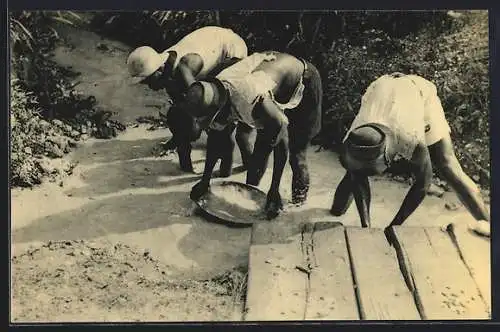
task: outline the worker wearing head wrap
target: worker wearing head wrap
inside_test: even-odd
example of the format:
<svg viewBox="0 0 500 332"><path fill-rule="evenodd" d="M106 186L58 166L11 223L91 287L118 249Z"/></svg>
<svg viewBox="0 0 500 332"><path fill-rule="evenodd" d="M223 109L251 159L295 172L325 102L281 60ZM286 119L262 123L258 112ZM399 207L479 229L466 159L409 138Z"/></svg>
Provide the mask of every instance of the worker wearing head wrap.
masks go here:
<svg viewBox="0 0 500 332"><path fill-rule="evenodd" d="M305 203L309 189L309 175L307 161L307 148L311 140L320 131L321 117L322 91L321 79L318 71L311 63L288 54L276 52L259 52L251 55L221 72L215 79L199 81L189 88L186 99L190 113L197 118L206 119L211 129L207 146L207 159L202 180L194 186L191 192L191 198L195 200L202 196L208 189L212 170L218 158L218 147L214 138L220 135L229 135L236 124L244 124L257 130L257 135L247 174L247 184L258 185L267 168L269 154L274 153L274 164L271 185L267 195L266 213L269 219L276 217L283 207L279 189L284 167L288 157L292 171L292 203L299 204Z"/></svg>
<svg viewBox="0 0 500 332"><path fill-rule="evenodd" d="M362 226L370 226L370 190L368 176L382 173L396 161L407 162L415 180L398 211L389 226L400 225L407 219L422 202L431 183L433 166L447 180L463 203L478 222L474 224L474 229L483 235L489 235L489 217L476 185L463 171L455 155L450 135L450 130L435 85L431 82L419 76L396 73L382 76L370 84L362 98L360 110L353 122L344 140L340 159L347 172L337 188L331 210L332 214L338 216L344 214L350 205L354 197L361 220Z"/></svg>

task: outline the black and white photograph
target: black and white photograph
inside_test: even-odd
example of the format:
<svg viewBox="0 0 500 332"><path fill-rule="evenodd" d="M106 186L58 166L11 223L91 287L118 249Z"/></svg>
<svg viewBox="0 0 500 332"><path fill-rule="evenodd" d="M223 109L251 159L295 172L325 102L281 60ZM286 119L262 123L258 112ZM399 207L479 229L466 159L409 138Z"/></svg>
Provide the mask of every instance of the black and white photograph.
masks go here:
<svg viewBox="0 0 500 332"><path fill-rule="evenodd" d="M10 93L10 323L81 323L262 322L492 320L490 229L490 32L488 10L159 10L125 11L9 11Z"/></svg>

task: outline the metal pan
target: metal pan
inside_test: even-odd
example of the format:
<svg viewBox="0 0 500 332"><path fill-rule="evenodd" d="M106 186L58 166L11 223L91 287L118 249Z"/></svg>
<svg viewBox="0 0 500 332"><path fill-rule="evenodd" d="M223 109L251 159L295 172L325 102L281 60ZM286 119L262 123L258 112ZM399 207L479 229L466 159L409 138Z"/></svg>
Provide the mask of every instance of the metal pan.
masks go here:
<svg viewBox="0 0 500 332"><path fill-rule="evenodd" d="M267 195L257 187L234 181L215 181L211 183L211 189L197 201L195 201L199 211L207 220L235 227L249 227L256 222L264 220L264 211Z"/></svg>

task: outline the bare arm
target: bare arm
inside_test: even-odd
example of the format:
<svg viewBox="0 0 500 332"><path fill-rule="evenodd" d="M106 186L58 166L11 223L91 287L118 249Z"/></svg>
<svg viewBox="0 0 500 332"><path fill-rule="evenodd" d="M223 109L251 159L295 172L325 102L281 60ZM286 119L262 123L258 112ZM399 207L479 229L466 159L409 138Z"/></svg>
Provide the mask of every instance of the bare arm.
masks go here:
<svg viewBox="0 0 500 332"><path fill-rule="evenodd" d="M226 132L221 132L210 130L208 132L207 143L206 158L203 175L201 179L198 183L193 186L190 194L190 198L195 201L196 201L208 191L210 187L210 181L212 177L213 170L220 156L219 152L220 144L221 140L226 138Z"/></svg>
<svg viewBox="0 0 500 332"><path fill-rule="evenodd" d="M416 209L422 202L431 183L432 177L432 166L430 156L427 147L422 143L417 146L414 152L411 162L412 171L415 179L414 183L408 192L399 210L390 225L390 226L401 225Z"/></svg>
<svg viewBox="0 0 500 332"><path fill-rule="evenodd" d="M272 180L270 188L268 192L267 211L268 218L273 218L277 216L282 206L281 198L279 192L280 184L284 168L288 158L288 152L289 148L288 141L288 132L287 127L288 123L286 117L283 113L274 103L270 98L266 97L262 100L254 115L263 123L264 129L262 134L264 135L263 144L255 145L254 158L254 167L258 170L266 166L261 163L266 163L267 159L261 157L267 154L272 150L274 156L274 160Z"/></svg>
<svg viewBox="0 0 500 332"><path fill-rule="evenodd" d="M200 72L203 67L203 61L199 55L195 54L188 54L183 57L180 60L175 73L175 77L182 85L182 91L185 91L190 85L196 81L196 75Z"/></svg>
<svg viewBox="0 0 500 332"><path fill-rule="evenodd" d="M362 227L370 227L371 223L370 214L371 194L368 177L361 173L349 172L345 175L350 177L352 188L353 193L360 219Z"/></svg>

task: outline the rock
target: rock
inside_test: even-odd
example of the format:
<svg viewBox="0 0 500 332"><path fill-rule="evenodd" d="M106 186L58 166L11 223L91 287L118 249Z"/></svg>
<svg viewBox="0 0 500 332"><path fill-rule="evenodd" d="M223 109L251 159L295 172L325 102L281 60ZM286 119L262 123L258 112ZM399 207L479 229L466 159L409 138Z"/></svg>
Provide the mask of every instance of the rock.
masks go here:
<svg viewBox="0 0 500 332"><path fill-rule="evenodd" d="M431 184L430 188L427 190L427 194L431 196L435 196L441 198L444 194L445 191L441 188L434 184Z"/></svg>
<svg viewBox="0 0 500 332"><path fill-rule="evenodd" d="M99 43L96 48L99 50L104 51L108 51L109 49L109 48L106 44L102 43Z"/></svg>
<svg viewBox="0 0 500 332"><path fill-rule="evenodd" d="M63 127L64 126L63 122L57 119L54 119L52 122L53 124L59 127Z"/></svg>
<svg viewBox="0 0 500 332"><path fill-rule="evenodd" d="M50 149L46 152L48 152L48 156L52 158L61 158L64 154L63 150L59 147L55 145L51 145Z"/></svg>
<svg viewBox="0 0 500 332"><path fill-rule="evenodd" d="M76 130L72 130L70 134L71 137L74 138L78 138L80 136L80 132Z"/></svg>
<svg viewBox="0 0 500 332"><path fill-rule="evenodd" d="M66 133L71 134L73 131L73 127L70 125L65 125L64 128L66 132Z"/></svg>
<svg viewBox="0 0 500 332"><path fill-rule="evenodd" d="M72 171L76 166L78 164L70 161L65 160L63 163L64 163L63 168L64 171L67 172Z"/></svg>
<svg viewBox="0 0 500 332"><path fill-rule="evenodd" d="M32 149L30 147L26 147L25 146L24 151L26 154L30 154L31 156L32 152Z"/></svg>
<svg viewBox="0 0 500 332"><path fill-rule="evenodd" d="M50 137L46 140L52 143L61 149L64 150L67 145L67 138L66 138L62 136L54 136Z"/></svg>
<svg viewBox="0 0 500 332"><path fill-rule="evenodd" d="M45 159L42 159L37 161L38 166L42 171L43 173L48 174L52 174L56 172L56 170L49 160Z"/></svg>
<svg viewBox="0 0 500 332"><path fill-rule="evenodd" d="M393 177L394 180L398 182L406 182L404 177L399 175L397 175Z"/></svg>
<svg viewBox="0 0 500 332"><path fill-rule="evenodd" d="M118 136L115 128L105 125L97 130L96 137L101 138L107 139Z"/></svg>
<svg viewBox="0 0 500 332"><path fill-rule="evenodd" d="M78 144L76 140L72 139L68 139L68 146L71 147L76 147Z"/></svg>
<svg viewBox="0 0 500 332"><path fill-rule="evenodd" d="M40 120L39 124L42 129L48 129L50 127L50 123L45 120L41 119L43 120Z"/></svg>
<svg viewBox="0 0 500 332"><path fill-rule="evenodd" d="M460 207L455 203L451 202L447 202L446 204L445 202L445 208L450 211L454 211L458 209Z"/></svg>

